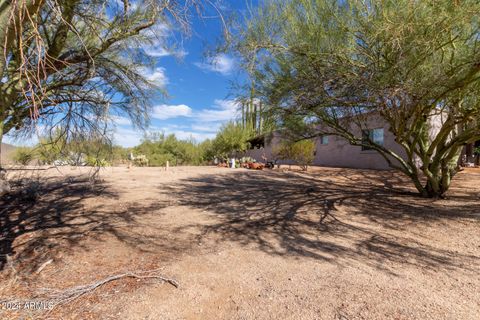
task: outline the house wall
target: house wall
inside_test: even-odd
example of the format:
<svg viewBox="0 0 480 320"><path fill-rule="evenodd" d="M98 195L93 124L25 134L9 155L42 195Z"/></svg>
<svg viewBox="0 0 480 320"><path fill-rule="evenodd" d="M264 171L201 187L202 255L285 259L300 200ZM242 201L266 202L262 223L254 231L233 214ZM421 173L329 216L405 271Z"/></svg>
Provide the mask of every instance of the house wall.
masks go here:
<svg viewBox="0 0 480 320"><path fill-rule="evenodd" d="M316 147L316 152L313 164L321 166L344 167L384 170L391 169L387 161L377 152L373 150L362 150L362 147L350 145L348 141L340 137L330 135L328 139L328 144L320 144L320 138L315 139ZM389 126L380 116L372 115L365 120L365 128L372 129L383 128L384 137L384 146L388 149L393 151L402 158L406 158L406 154L403 148L399 144L395 142L395 136L389 130ZM248 150L245 155L253 158L260 162L264 162L264 156L269 161L274 161L272 154L272 149L281 144L282 138L279 133L274 133L270 141L267 140L264 148ZM445 115L440 114L431 117L429 138L433 140L440 129L442 124L445 119ZM362 129L357 126L353 126L349 129L357 137L362 137ZM293 161L284 160L276 162L280 164L293 164ZM421 166L421 160L415 159L417 166ZM398 164L397 159L391 158L392 163Z"/></svg>
<svg viewBox="0 0 480 320"><path fill-rule="evenodd" d="M362 147L350 145L348 141L338 136L329 136L328 144L324 145L320 144L320 138L316 142L316 154L314 164L324 166L346 167L372 169L385 170L390 168L387 161L377 152L373 150L362 150ZM383 135L384 146L393 151L401 157L405 157L405 153L401 146L395 142L395 136L389 131L389 127L384 120L377 116L371 116L366 121L365 127L369 129L376 129L383 128ZM362 137L362 129L357 126L352 126L350 130L357 137ZM392 158L392 162L398 164L398 161Z"/></svg>

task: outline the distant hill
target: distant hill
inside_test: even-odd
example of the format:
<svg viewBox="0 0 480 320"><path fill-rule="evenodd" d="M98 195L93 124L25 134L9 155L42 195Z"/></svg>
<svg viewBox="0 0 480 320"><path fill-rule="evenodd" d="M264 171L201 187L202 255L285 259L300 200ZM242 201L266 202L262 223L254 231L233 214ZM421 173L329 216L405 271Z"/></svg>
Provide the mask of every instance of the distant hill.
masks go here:
<svg viewBox="0 0 480 320"><path fill-rule="evenodd" d="M11 163L12 161L12 157L13 153L17 147L14 146L9 144L3 143L1 145L1 163L4 164Z"/></svg>

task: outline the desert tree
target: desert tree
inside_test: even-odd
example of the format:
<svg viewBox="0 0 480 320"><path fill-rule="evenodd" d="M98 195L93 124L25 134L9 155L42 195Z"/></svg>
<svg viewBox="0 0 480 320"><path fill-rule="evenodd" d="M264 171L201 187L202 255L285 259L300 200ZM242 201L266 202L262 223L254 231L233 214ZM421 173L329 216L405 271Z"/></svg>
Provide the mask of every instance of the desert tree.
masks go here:
<svg viewBox="0 0 480 320"><path fill-rule="evenodd" d="M229 157L233 156L238 152L242 153L250 147L250 144L248 140L254 137L256 132L252 127L248 126L246 127L240 123L231 121L221 126L215 137L212 141L208 153L211 159L217 157L223 160L227 160Z"/></svg>
<svg viewBox="0 0 480 320"><path fill-rule="evenodd" d="M442 197L447 191L458 168L458 159L464 145L480 139L480 2L472 0L428 0L422 1L400 0L344 0L272 0L251 11L244 21L231 31L234 35L227 44L229 49L238 54L255 87L256 97L269 106L278 124L300 139L323 135L333 135L346 139L349 143L375 150L393 167L408 176L422 195L429 197ZM400 152L386 147L368 135L362 135L372 117L378 117L385 121L401 149Z"/></svg>
<svg viewBox="0 0 480 320"><path fill-rule="evenodd" d="M77 139L81 136L92 134L95 139L99 136L108 136L111 120L118 116L129 118L135 126L144 127L148 122L148 114L151 97L162 88L148 76L148 68L156 66L155 52L175 51L175 39L189 30L190 17L202 10L202 5L194 0L173 1L161 0L0 0L0 142L4 134L17 135L31 134L40 128L43 134L50 132L58 133L58 128Z"/></svg>

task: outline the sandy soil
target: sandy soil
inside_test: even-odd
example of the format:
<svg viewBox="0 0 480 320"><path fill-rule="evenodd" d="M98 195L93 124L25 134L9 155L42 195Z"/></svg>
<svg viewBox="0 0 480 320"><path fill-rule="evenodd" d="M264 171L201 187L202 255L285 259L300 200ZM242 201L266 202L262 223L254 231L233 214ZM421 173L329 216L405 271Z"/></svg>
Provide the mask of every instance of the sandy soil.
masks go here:
<svg viewBox="0 0 480 320"><path fill-rule="evenodd" d="M161 268L161 274L179 281L179 288L154 280L122 279L102 286L93 292L49 312L45 310L0 310L0 318L77 319L343 319L480 319L480 169L470 169L459 173L446 200L423 199L416 196L407 180L392 172L347 169L315 168L309 173L197 167L178 167L165 171L160 168L110 168L102 170L99 181L93 186L87 178L88 170L67 168L38 171L12 171L9 178L16 182L14 193L1 200L0 277L0 295L5 309L6 301L31 299L41 288L63 289L91 283L124 271ZM38 175L42 177L40 186L31 183ZM30 192L23 192L22 183L30 186Z"/></svg>

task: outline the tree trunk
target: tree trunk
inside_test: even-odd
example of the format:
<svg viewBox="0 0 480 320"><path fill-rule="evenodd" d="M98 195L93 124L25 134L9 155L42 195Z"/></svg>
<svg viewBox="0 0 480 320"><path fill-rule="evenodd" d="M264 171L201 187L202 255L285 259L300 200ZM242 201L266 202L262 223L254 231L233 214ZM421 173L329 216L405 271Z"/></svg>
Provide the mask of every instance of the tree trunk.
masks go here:
<svg viewBox="0 0 480 320"><path fill-rule="evenodd" d="M2 166L1 155L2 153L1 146L3 138L3 121L0 121L0 196L2 196L7 193L11 190L9 182L7 181L5 176L5 172Z"/></svg>
<svg viewBox="0 0 480 320"><path fill-rule="evenodd" d="M4 170L3 169L2 153L3 149L2 151L3 134L3 128L4 124L3 121L0 121L0 171Z"/></svg>
<svg viewBox="0 0 480 320"><path fill-rule="evenodd" d="M445 194L448 190L450 186L451 182L452 174L451 172L443 172L439 175L437 175L427 178L427 182L422 193L422 196L430 198L445 198Z"/></svg>

